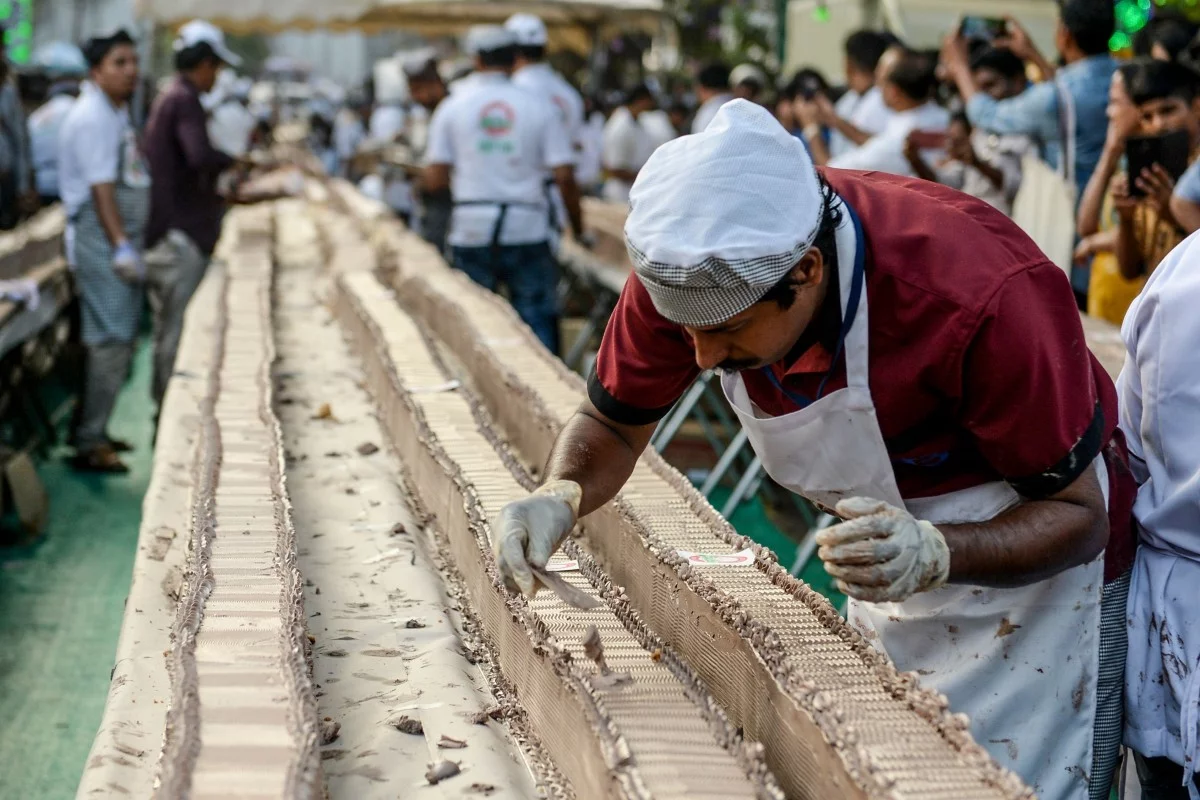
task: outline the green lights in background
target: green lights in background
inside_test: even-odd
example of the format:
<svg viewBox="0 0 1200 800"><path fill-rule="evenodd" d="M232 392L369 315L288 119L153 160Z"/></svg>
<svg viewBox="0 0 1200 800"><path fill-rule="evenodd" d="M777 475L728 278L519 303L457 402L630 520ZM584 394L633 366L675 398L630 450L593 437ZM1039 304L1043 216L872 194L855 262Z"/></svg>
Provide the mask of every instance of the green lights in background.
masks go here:
<svg viewBox="0 0 1200 800"><path fill-rule="evenodd" d="M1115 52L1127 50L1131 47L1134 34L1146 26L1155 13L1155 9L1168 9L1184 15L1196 21L1200 21L1200 0L1119 0L1114 7L1117 29L1110 41L1110 49Z"/></svg>
<svg viewBox="0 0 1200 800"><path fill-rule="evenodd" d="M5 43L9 60L17 64L26 64L31 56L33 36L33 0L0 0L0 23L6 28Z"/></svg>

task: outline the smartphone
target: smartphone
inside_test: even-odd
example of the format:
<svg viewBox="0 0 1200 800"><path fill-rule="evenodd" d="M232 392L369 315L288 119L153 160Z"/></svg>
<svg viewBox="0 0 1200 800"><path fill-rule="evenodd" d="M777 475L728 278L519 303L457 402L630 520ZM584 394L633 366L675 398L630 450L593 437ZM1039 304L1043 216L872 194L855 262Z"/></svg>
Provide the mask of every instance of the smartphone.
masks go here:
<svg viewBox="0 0 1200 800"><path fill-rule="evenodd" d="M1158 135L1131 137L1126 140L1126 159L1129 178L1129 190L1131 196L1139 197L1145 195L1137 185L1136 179L1146 169L1158 164L1175 180L1179 179L1187 168L1191 147L1190 137L1185 130L1177 130Z"/></svg>
<svg viewBox="0 0 1200 800"><path fill-rule="evenodd" d="M807 101L813 100L822 90L822 86L820 80L814 76L810 75L801 80L799 88L799 93L802 98Z"/></svg>
<svg viewBox="0 0 1200 800"><path fill-rule="evenodd" d="M1007 24L1005 19L969 15L963 18L960 27L960 34L965 38L990 42L1006 34Z"/></svg>
<svg viewBox="0 0 1200 800"><path fill-rule="evenodd" d="M943 131L927 131L917 130L909 134L909 139L919 150L940 150L945 148L948 140L948 134Z"/></svg>

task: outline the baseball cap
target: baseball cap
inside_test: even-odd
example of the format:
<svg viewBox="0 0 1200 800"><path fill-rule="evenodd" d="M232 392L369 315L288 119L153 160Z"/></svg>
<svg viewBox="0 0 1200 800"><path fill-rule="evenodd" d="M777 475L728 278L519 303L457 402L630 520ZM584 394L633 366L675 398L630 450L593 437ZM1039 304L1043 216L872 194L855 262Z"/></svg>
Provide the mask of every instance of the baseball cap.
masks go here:
<svg viewBox="0 0 1200 800"><path fill-rule="evenodd" d="M527 13L518 13L510 17L506 22L504 27L512 33L515 39L515 44L520 47L543 47L547 44L548 38L547 30L543 21L535 15Z"/></svg>
<svg viewBox="0 0 1200 800"><path fill-rule="evenodd" d="M227 65L237 67L241 65L242 59L227 48L223 32L210 22L203 20L194 20L181 26L172 48L177 52L202 44L209 45L218 58Z"/></svg>

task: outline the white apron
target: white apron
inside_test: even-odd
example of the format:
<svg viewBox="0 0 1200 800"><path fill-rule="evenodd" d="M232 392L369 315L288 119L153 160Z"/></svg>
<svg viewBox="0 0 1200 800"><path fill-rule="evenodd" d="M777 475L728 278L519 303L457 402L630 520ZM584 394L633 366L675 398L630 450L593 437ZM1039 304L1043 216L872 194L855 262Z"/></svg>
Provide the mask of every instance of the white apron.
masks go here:
<svg viewBox="0 0 1200 800"><path fill-rule="evenodd" d="M1091 763L1097 686L1103 557L1036 584L1008 589L954 585L917 595L901 603L850 602L850 620L903 671L917 671L923 683L947 695L954 711L970 715L972 735L999 763L1020 775L1045 800L1085 800ZM1021 502L1008 483L995 482L937 497L902 501L868 389L867 299L864 284L865 247L857 218L846 205L846 218L837 231L838 273L844 323L837 353L844 349L848 384L795 412L769 418L750 401L741 375L723 375L722 385L767 473L780 485L830 509L841 499L860 495L888 502L934 524L986 521ZM1107 502L1107 472L1101 457L1095 461Z"/></svg>

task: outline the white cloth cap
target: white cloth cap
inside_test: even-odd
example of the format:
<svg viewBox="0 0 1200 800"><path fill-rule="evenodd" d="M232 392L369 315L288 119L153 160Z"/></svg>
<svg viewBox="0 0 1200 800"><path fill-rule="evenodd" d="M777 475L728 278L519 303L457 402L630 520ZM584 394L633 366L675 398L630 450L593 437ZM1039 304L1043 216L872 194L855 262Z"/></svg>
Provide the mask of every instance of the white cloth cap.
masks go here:
<svg viewBox="0 0 1200 800"><path fill-rule="evenodd" d="M402 70L407 77L421 76L433 62L435 69L438 55L437 50L432 47L424 47L406 54L403 58L401 65Z"/></svg>
<svg viewBox="0 0 1200 800"><path fill-rule="evenodd" d="M242 59L231 51L226 44L223 32L210 22L203 20L194 20L181 27L173 45L173 49L178 52L203 43L208 44L222 61L230 66L237 67L241 65Z"/></svg>
<svg viewBox="0 0 1200 800"><path fill-rule="evenodd" d="M823 192L813 163L801 141L787 132L765 108L742 99L725 103L705 131L661 144L640 171L630 193L630 210L624 230L628 253L635 270L660 314L676 324L699 327L722 324L751 306L792 269L814 241L824 211Z"/></svg>
<svg viewBox="0 0 1200 800"><path fill-rule="evenodd" d="M466 33L465 51L473 57L486 52L491 52L516 45L513 34L502 26L494 25L477 25L471 27Z"/></svg>
<svg viewBox="0 0 1200 800"><path fill-rule="evenodd" d="M730 86L733 87L745 82L751 82L761 87L765 88L767 84L767 80L764 72L758 67L752 64L746 63L739 65L732 70L730 74Z"/></svg>
<svg viewBox="0 0 1200 800"><path fill-rule="evenodd" d="M504 27L514 35L516 45L526 47L545 47L548 41L547 29L543 21L535 15L527 13L518 13L511 16L506 22Z"/></svg>

